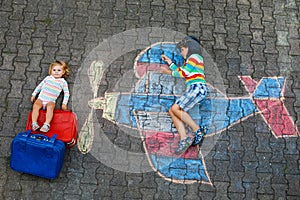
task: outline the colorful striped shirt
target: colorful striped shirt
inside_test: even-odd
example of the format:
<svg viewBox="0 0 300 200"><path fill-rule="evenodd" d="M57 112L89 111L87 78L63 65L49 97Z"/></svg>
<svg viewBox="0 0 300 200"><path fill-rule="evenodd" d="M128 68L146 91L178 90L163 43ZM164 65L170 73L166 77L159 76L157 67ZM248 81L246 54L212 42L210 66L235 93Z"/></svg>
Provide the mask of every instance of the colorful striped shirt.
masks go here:
<svg viewBox="0 0 300 200"><path fill-rule="evenodd" d="M55 78L52 76L48 76L37 86L32 94L32 96L36 96L39 93L38 99L40 99L45 102L55 102L62 90L64 93L63 104L67 105L69 98L69 92L68 85L65 79L63 78Z"/></svg>
<svg viewBox="0 0 300 200"><path fill-rule="evenodd" d="M178 67L176 64L172 63L169 67L172 71L172 76L185 78L185 83L186 81L187 86L198 83L206 84L204 70L204 66L203 57L198 54L192 54L186 61L183 66Z"/></svg>

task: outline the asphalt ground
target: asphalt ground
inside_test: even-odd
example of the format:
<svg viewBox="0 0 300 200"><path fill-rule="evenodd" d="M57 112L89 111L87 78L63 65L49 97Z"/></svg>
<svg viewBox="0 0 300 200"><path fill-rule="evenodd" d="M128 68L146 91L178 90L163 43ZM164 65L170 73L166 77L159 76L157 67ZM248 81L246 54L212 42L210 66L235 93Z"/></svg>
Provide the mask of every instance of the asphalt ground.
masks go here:
<svg viewBox="0 0 300 200"><path fill-rule="evenodd" d="M211 184L201 182L181 183L164 178L155 170L137 173L123 169L121 163L119 167L112 167L91 153L83 152L76 146L66 151L64 166L57 179L51 180L13 171L9 166L10 158L11 142L18 133L25 130L28 113L31 109L30 96L35 87L47 74L49 64L55 60L63 60L68 62L71 68L71 75L68 79L72 98L69 103L69 108L76 111L81 97L85 103L89 100L87 96L78 94L78 82L85 85L90 85L78 76L86 70L85 63L93 51L102 44L116 36L122 34L128 38L133 37L133 42L126 40L129 45L136 45L131 50L111 60L111 64L107 66L96 95L101 96L106 92L113 91L119 80L126 80L127 71L132 70L136 56L142 51L134 33L151 28L155 36L157 31L162 29L186 35L194 35L199 38L202 46L215 64L220 76L227 97L238 97L249 94L240 80L239 76L249 76L257 82L265 77L283 77L285 81L283 102L295 127L299 130L300 108L300 84L299 80L300 64L300 1L296 0L281 1L237 0L203 0L175 1L169 0L137 1L90 0L74 1L1 0L0 5L0 81L0 199L223 199L300 199L300 162L299 158L300 148L299 133L291 137L275 137L269 125L260 114L256 114L228 128L220 133L216 142L204 159ZM127 151L144 152L141 139L127 134L126 130L109 120L102 118L103 111L96 110L95 115L103 134L116 146ZM77 113L81 129L89 112ZM275 121L275 126L285 124L280 120ZM151 36L146 36L147 44L151 44ZM123 87L132 87L130 82Z"/></svg>

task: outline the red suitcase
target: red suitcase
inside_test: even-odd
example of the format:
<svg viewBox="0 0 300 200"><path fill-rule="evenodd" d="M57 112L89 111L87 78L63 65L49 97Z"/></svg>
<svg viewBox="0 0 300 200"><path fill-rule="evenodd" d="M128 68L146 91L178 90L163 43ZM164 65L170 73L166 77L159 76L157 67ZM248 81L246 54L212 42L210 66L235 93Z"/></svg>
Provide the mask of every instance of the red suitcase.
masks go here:
<svg viewBox="0 0 300 200"><path fill-rule="evenodd" d="M47 136L51 138L55 133L57 135L57 139L63 141L66 145L67 149L72 147L76 144L77 140L78 123L76 115L72 112L68 110L69 111L58 110L54 110L53 118L50 124L50 129L47 133L43 133ZM39 126L42 126L45 121L46 117L46 110L40 110L39 114L38 121ZM32 111L28 114L28 118L26 126L26 130L32 130ZM42 133L38 130L36 131L32 131L33 134L40 133L38 134Z"/></svg>

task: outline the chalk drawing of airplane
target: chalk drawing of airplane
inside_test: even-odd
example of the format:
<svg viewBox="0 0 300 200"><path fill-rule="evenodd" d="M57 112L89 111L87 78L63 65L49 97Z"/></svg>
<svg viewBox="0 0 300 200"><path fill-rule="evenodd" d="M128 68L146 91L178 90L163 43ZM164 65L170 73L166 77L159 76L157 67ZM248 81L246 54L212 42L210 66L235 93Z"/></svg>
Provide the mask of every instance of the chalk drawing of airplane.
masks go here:
<svg viewBox="0 0 300 200"><path fill-rule="evenodd" d="M192 146L187 152L180 156L175 156L174 152L178 145L179 137L168 114L169 109L179 95L183 93L185 87L182 79L159 73L160 67L166 67L166 65L161 59L161 53L167 54L177 64L182 64L183 60L176 48L175 44L169 43L157 43L141 52L137 58L134 66L136 75L140 79L131 92L117 92L105 93L105 97L99 97L95 98L89 102L90 107L103 110L103 117L119 125L139 130L144 143L144 147L153 170L166 179L177 182L186 183L191 183L196 181L210 184L211 182L205 166L204 159L198 146ZM275 137L294 137L299 135L298 130L288 112L284 104L284 97L285 79L282 77L264 77L258 82L254 80L249 76L239 76L239 78L244 85L249 94L248 96L238 97L228 97L213 86L208 83L209 93L208 97L202 102L189 111L190 115L200 124L208 127L207 137L218 134L236 124L248 118L257 114L261 115Z"/></svg>

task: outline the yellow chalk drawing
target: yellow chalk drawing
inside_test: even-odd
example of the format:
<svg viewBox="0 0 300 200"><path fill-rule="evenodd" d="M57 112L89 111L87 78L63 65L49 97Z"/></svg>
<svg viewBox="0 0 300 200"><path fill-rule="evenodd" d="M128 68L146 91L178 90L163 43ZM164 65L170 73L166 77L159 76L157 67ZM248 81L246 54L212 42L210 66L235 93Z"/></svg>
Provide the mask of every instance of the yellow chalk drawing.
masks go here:
<svg viewBox="0 0 300 200"><path fill-rule="evenodd" d="M93 99L89 101L89 106L93 108L94 109L99 109L103 110L103 114L102 117L115 123L117 123L115 119L115 114L117 106L117 104L120 93L105 93L104 97L98 97Z"/></svg>
<svg viewBox="0 0 300 200"><path fill-rule="evenodd" d="M78 141L78 147L80 151L84 154L88 153L91 150L93 142L94 134L94 128L93 117L94 110L101 106L105 101L104 99L99 99L95 100L91 100L89 103L90 107L92 108L90 113L83 126L79 134ZM88 75L91 87L92 87L93 95L94 99L96 99L100 83L101 80L104 72L103 62L101 61L93 61L88 71Z"/></svg>

